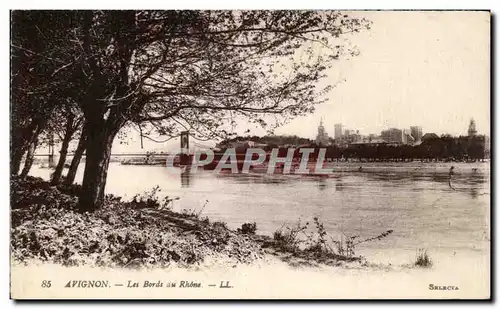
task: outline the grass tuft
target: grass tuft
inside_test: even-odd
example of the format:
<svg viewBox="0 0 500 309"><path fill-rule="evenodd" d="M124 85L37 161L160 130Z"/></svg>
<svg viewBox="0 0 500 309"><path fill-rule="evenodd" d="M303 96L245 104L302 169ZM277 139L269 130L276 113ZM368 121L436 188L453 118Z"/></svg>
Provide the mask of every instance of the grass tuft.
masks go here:
<svg viewBox="0 0 500 309"><path fill-rule="evenodd" d="M430 257L427 252L427 250L422 249L418 249L416 257L414 264L414 266L424 268L428 268L432 267L433 263L432 259Z"/></svg>

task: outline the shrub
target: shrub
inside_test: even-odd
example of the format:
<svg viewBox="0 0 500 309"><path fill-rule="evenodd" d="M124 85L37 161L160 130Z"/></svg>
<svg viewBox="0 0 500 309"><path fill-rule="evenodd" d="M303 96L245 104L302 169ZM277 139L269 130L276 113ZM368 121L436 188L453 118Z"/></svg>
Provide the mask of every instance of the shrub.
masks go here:
<svg viewBox="0 0 500 309"><path fill-rule="evenodd" d="M428 256L427 250L422 249L418 249L417 251L416 258L414 264L414 266L418 267L427 268L431 267L433 264L433 262L429 255Z"/></svg>
<svg viewBox="0 0 500 309"><path fill-rule="evenodd" d="M296 226L292 227L286 226L282 226L281 228L274 232L273 237L279 249L286 252L295 252L300 249L300 245L306 241L300 238L300 234L304 232L307 228L309 224L307 221L303 226L299 220L296 225Z"/></svg>
<svg viewBox="0 0 500 309"><path fill-rule="evenodd" d="M157 185L151 189L140 194L137 194L132 198L131 205L136 208L150 208L163 209L161 210L167 209L171 209L173 200L179 200L179 197L171 198L168 195L161 200L157 197L157 193L161 191L160 187Z"/></svg>
<svg viewBox="0 0 500 309"><path fill-rule="evenodd" d="M191 218L200 219L200 217L205 207L208 203L210 201L206 200L199 211L198 211L195 209L183 209L181 210L181 214L187 217ZM210 219L206 218L202 220L205 221L205 219L208 223L208 220Z"/></svg>
<svg viewBox="0 0 500 309"><path fill-rule="evenodd" d="M374 237L364 238L366 239L355 241L361 237L358 235L348 236L343 234L340 241L334 241L332 238L332 242L336 245L338 254L348 256L346 257L351 257L355 256L355 250L356 246L363 243L382 239L390 235L394 230L388 230Z"/></svg>
<svg viewBox="0 0 500 309"><path fill-rule="evenodd" d="M255 235L257 230L257 227L255 222L251 223L246 223L242 224L242 227L237 229L237 231L243 234L248 234Z"/></svg>
<svg viewBox="0 0 500 309"><path fill-rule="evenodd" d="M334 240L327 232L324 226L316 216L314 218L315 231L311 232L307 231L309 223L301 224L300 219L295 227L282 227L273 233L273 238L277 246L281 251L292 252L296 252L301 249L301 244L304 248L302 251L312 253L317 257L332 257L355 258L355 247L362 243L371 241L380 240L391 234L394 230L388 230L375 237L371 237L361 240L359 235L348 236L344 234L341 235L340 240Z"/></svg>
<svg viewBox="0 0 500 309"><path fill-rule="evenodd" d="M78 195L81 193L82 187L81 185L77 184L71 184L69 185L64 183L60 183L57 187L62 193L65 193L71 195Z"/></svg>
<svg viewBox="0 0 500 309"><path fill-rule="evenodd" d="M215 229L227 229L227 224L224 222L218 221L216 221L212 223L212 227Z"/></svg>

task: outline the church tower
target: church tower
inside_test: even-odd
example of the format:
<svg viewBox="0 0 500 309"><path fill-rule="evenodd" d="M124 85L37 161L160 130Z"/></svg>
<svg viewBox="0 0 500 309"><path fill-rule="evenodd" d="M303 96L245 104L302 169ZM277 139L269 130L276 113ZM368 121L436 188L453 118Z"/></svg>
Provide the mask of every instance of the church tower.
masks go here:
<svg viewBox="0 0 500 309"><path fill-rule="evenodd" d="M471 119L470 122L468 130L468 136L471 137L476 135L477 134L476 125L474 119Z"/></svg>
<svg viewBox="0 0 500 309"><path fill-rule="evenodd" d="M328 134L327 134L323 125L323 120L322 117L320 123L318 127L318 131L316 139L316 144L320 146L324 146L328 145L329 140L328 139Z"/></svg>

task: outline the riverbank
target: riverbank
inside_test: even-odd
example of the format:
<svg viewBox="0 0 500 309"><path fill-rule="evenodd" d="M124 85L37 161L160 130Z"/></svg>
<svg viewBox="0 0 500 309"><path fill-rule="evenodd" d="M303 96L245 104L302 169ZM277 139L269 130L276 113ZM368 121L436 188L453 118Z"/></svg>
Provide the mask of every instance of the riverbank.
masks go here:
<svg viewBox="0 0 500 309"><path fill-rule="evenodd" d="M146 268L167 267L173 265L184 267L209 263L218 265L233 266L252 263L258 260L279 259L291 265L312 265L316 264L343 265L350 263L368 266L365 260L353 255L340 255L311 246L300 250L288 231L282 230L280 235L273 237L256 235L249 224L236 231L228 229L224 222L212 222L207 218L200 217L201 212L175 212L168 209L168 198L159 203L150 192L124 203L118 196L107 195L104 206L94 213L81 213L77 211L77 196L80 189L78 185L59 187L52 186L40 178L28 177L24 180L14 176L11 180L11 255L15 263L30 264L36 261L71 266Z"/></svg>
<svg viewBox="0 0 500 309"><path fill-rule="evenodd" d="M430 250L432 262L431 268L415 267L410 259L403 263L391 263L354 258L325 254L323 250L287 250L273 237L250 234L228 229L223 222L212 222L195 214L147 207L147 194L127 202L108 194L104 208L92 214L82 214L76 211L78 186L56 188L39 178L29 177L25 180L14 177L11 182L11 276L18 279L11 281L11 296L36 299L53 297L110 299L117 298L179 299L234 298L333 298L349 299L400 298L485 298L489 296L489 254L474 255L464 254L439 254ZM103 280L110 289L67 288L64 295L56 292L75 280ZM182 280L199 283L201 288L165 288L169 283L179 284ZM164 288L144 288L146 282L163 282ZM451 286L458 288L444 291L433 289L430 285ZM40 287L44 280L50 280L53 289ZM130 281L139 283L140 288L127 288ZM230 284L232 289L217 288L222 284ZM395 235L391 234L385 239L392 242ZM252 231L252 227L247 225L246 232Z"/></svg>
<svg viewBox="0 0 500 309"><path fill-rule="evenodd" d="M462 175L460 170L472 168L470 164L456 165L450 188L449 179L449 165L425 165L429 169L436 169L437 173L419 170L412 173L398 172L403 164L394 166L390 172L370 173L367 165L362 172L336 173L331 177L303 177L296 175L218 173L200 170L195 173L185 173L178 169L171 170L160 166L125 166L112 162L109 168L106 192L122 197L122 201L129 201L135 196L158 186L162 188L157 197L179 197L173 203L171 210L178 213L200 211L202 217L207 216L212 221L224 221L229 229L236 230L246 223L257 222L257 234L272 237L274 232L284 225L292 226L299 220L312 223L314 216L319 218L329 235L336 239L342 234L374 237L391 228L395 232L382 241L364 243L356 248L356 253L365 256L369 261L397 265L411 262L419 248L428 249L432 257L462 255L480 256L487 253L489 229L489 164L484 165L485 170L480 169L474 174ZM34 166L30 174L48 181L52 170ZM76 177L76 183L81 183L84 165L80 167ZM310 232L314 232L314 226L310 224Z"/></svg>

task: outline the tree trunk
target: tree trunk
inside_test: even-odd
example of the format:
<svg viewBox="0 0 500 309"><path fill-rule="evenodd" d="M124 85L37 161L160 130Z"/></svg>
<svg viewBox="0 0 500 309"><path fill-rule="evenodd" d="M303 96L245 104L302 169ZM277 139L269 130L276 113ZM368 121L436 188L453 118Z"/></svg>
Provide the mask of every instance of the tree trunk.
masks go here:
<svg viewBox="0 0 500 309"><path fill-rule="evenodd" d="M43 118L40 116L31 121L31 123L23 126L16 126L15 128L11 128L11 136L10 155L11 159L10 163L11 175L17 175L19 172L22 160L22 158L32 145L37 142L38 137L43 130L48 121L48 117Z"/></svg>
<svg viewBox="0 0 500 309"><path fill-rule="evenodd" d="M85 131L82 131L82 135L81 136L77 147L74 153L73 160L72 158L71 164L64 182L65 185L72 185L74 182L76 176L77 170L84 152L85 151L86 139L86 135Z"/></svg>
<svg viewBox="0 0 500 309"><path fill-rule="evenodd" d="M75 130L73 127L75 116L73 113L70 113L66 120L66 125L63 139L61 147L59 160L55 170L52 176L51 183L53 185L59 184L62 174L66 160L69 146L69 142L70 143Z"/></svg>
<svg viewBox="0 0 500 309"><path fill-rule="evenodd" d="M51 183L52 185L56 185L59 184L62 174L66 160L70 141L72 136L68 136L68 132L66 132L61 146L60 155L58 162L58 163L52 176Z"/></svg>
<svg viewBox="0 0 500 309"><path fill-rule="evenodd" d="M34 139L38 137L36 133L37 129L35 125L32 124L22 129L19 129L16 134L11 137L11 156L10 167L12 175L17 175L21 169L21 165L22 159L33 143Z"/></svg>
<svg viewBox="0 0 500 309"><path fill-rule="evenodd" d="M104 196L107 174L111 152L112 144L118 130L114 128L110 128L104 125L89 124L86 145L86 161L83 181L82 184L82 190L79 201L79 207L80 211L94 211L98 209L102 206L104 200Z"/></svg>
<svg viewBox="0 0 500 309"><path fill-rule="evenodd" d="M24 148L18 148L16 149L11 149L11 158L10 165L11 175L17 175L19 172L22 160L22 158L24 154Z"/></svg>
<svg viewBox="0 0 500 309"><path fill-rule="evenodd" d="M30 145L27 151L26 156L26 157L23 169L21 173L21 177L24 178L27 176L32 166L34 160L34 156L37 145L37 139L35 139Z"/></svg>

